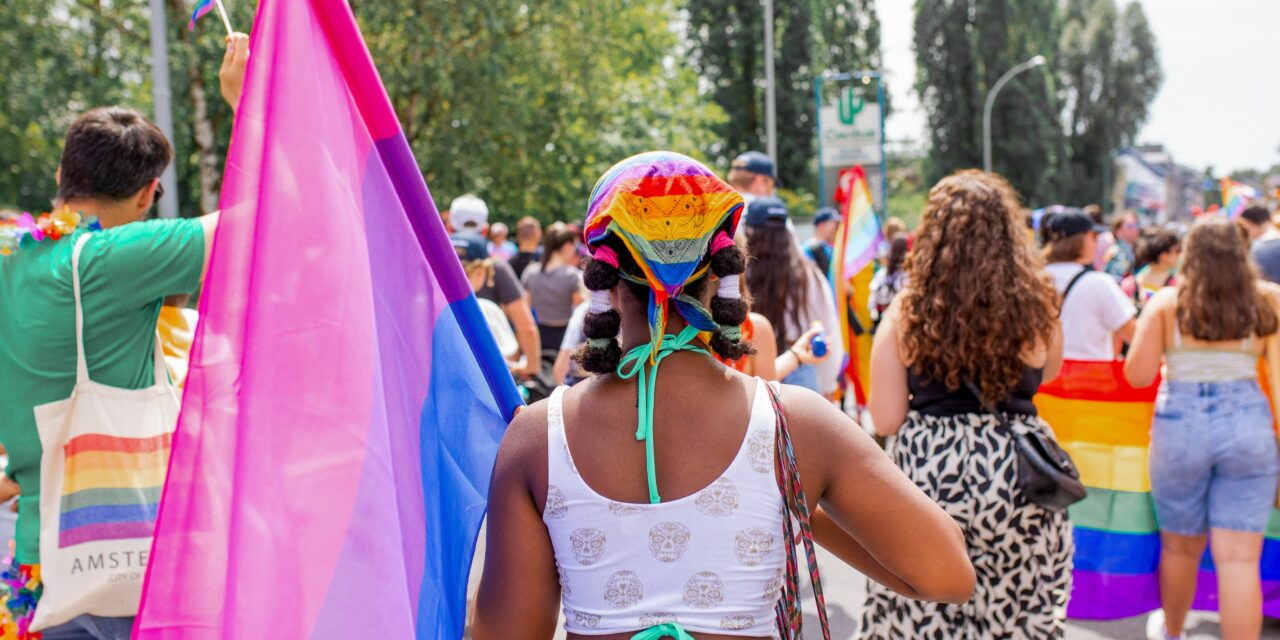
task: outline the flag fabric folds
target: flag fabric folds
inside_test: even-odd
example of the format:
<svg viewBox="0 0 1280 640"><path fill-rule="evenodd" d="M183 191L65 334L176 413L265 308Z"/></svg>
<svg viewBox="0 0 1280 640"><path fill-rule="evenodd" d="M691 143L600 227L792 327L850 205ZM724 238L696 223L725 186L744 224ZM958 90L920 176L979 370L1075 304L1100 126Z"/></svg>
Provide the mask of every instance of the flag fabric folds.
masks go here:
<svg viewBox="0 0 1280 640"><path fill-rule="evenodd" d="M858 405L865 404L867 399L870 362L871 335L869 330L871 321L869 307L870 283L874 273L874 262L883 236L879 221L874 211L872 198L864 169L859 165L841 171L836 199L841 205L841 220L838 227L829 278L834 290L837 314L840 318L840 334L847 356L845 371L846 378L852 384ZM854 320L861 325L862 331L854 327Z"/></svg>
<svg viewBox="0 0 1280 640"><path fill-rule="evenodd" d="M188 26L189 31L194 31L196 23L199 19L206 15L214 9L215 0L197 0L190 20Z"/></svg>
<svg viewBox="0 0 1280 640"><path fill-rule="evenodd" d="M1225 176L1221 181L1222 200L1224 204L1223 208L1227 216L1232 219L1236 218L1259 197L1258 191L1251 187Z"/></svg>
<svg viewBox="0 0 1280 640"><path fill-rule="evenodd" d="M1071 454L1088 489L1088 498L1070 508L1075 544L1073 588L1067 614L1074 618L1113 619L1139 615L1159 608L1158 568L1160 539L1147 470L1149 438L1157 386L1137 390L1125 383L1120 362L1066 362L1058 378L1040 388L1035 400L1040 415L1052 426L1062 446ZM1261 569L1265 614L1280 616L1280 513L1274 511L1267 529ZM1211 559L1206 552L1199 574L1195 608L1217 610L1217 587Z"/></svg>
<svg viewBox="0 0 1280 640"><path fill-rule="evenodd" d="M135 639L276 638L459 638L463 633L466 581L498 442L520 399L481 315L347 3L342 0L262 0L252 35L252 56L226 167L220 224L201 304L201 315L135 634Z"/></svg>

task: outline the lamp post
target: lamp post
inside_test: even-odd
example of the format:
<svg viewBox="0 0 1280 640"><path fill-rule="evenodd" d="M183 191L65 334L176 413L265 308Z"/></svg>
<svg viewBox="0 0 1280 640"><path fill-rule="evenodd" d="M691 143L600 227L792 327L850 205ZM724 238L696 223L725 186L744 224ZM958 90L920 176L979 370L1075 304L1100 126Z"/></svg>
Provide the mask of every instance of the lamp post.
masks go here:
<svg viewBox="0 0 1280 640"><path fill-rule="evenodd" d="M991 142L991 113L995 98L1002 88L1015 76L1025 71L1042 65L1046 63L1045 57L1041 55L1036 56L1014 67L1001 76L994 85L988 94L985 102L983 114L983 148L984 170L988 172L992 171Z"/></svg>

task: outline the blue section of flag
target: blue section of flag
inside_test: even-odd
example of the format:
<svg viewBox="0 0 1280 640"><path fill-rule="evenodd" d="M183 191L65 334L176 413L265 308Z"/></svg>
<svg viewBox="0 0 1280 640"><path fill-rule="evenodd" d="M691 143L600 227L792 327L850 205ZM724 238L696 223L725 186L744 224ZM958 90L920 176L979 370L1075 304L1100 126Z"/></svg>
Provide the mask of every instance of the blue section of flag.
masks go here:
<svg viewBox="0 0 1280 640"><path fill-rule="evenodd" d="M485 371L501 365L509 389L515 391L500 357L476 358L464 335L465 330L488 329L473 297L450 303L450 310L438 318L432 338L432 365L429 390L421 417L421 456L424 504L428 518L426 563L419 597L418 620L418 639L461 638L465 627L465 600L471 556L485 511L492 467L506 422L486 379Z"/></svg>

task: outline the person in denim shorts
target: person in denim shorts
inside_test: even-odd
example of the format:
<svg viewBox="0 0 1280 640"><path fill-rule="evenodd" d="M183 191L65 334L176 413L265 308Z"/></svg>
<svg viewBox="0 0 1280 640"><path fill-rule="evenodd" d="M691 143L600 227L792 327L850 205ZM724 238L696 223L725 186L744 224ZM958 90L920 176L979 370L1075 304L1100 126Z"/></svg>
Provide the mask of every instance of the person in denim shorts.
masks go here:
<svg viewBox="0 0 1280 640"><path fill-rule="evenodd" d="M1245 241L1231 220L1216 218L1196 223L1186 239L1184 268L1178 285L1160 290L1146 305L1125 365L1126 378L1135 387L1151 385L1164 362L1165 372L1152 424L1149 466L1152 495L1161 532L1160 583L1162 608L1148 620L1147 638L1181 638L1186 615L1194 599L1199 563L1211 531L1211 552L1216 566L1223 639L1259 638L1261 626L1261 588L1259 570L1264 531L1275 499L1280 465L1270 406L1257 381L1257 361L1264 354L1265 338L1276 333L1280 287L1259 280Z"/></svg>

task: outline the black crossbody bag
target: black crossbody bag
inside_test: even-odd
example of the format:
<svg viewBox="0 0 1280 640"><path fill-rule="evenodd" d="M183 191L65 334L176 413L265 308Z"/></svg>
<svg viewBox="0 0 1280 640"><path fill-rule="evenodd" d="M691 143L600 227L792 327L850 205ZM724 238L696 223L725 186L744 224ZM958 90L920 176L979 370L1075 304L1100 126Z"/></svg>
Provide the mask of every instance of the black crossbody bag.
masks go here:
<svg viewBox="0 0 1280 640"><path fill-rule="evenodd" d="M1020 489L1029 501L1049 510L1060 512L1085 498L1088 492L1080 479L1080 475L1070 456L1051 435L1036 430L1020 432L1013 429L1005 413L985 402L979 388L969 379L964 384L983 406L984 410L996 418L998 428L1009 434L1013 441L1017 458L1017 482ZM1088 266L1071 279L1063 293L1063 305L1067 296L1079 281L1094 269Z"/></svg>
<svg viewBox="0 0 1280 640"><path fill-rule="evenodd" d="M989 406L982 398L980 389L971 380L964 383L982 404L985 410L996 418L998 427L1012 438L1017 458L1017 485L1029 501L1052 511L1063 511L1071 505L1084 499L1088 493L1080 478L1079 472L1068 454L1051 435L1035 430L1020 432L1013 429L1006 414L997 408Z"/></svg>

